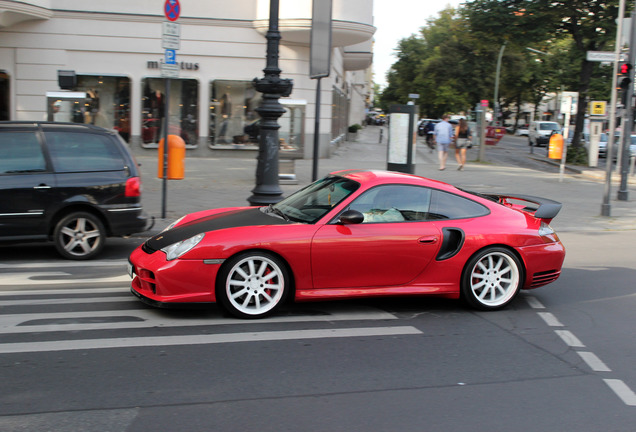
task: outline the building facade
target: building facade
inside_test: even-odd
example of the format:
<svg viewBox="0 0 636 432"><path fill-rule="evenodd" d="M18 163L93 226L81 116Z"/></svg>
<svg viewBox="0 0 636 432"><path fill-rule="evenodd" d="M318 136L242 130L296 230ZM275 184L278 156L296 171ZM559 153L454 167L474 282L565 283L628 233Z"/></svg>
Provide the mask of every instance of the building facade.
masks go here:
<svg viewBox="0 0 636 432"><path fill-rule="evenodd" d="M176 57L177 77L170 78L167 87L161 71L167 61L161 38L165 31L164 0L96 0L88 2L80 0L0 0L0 120L42 120L83 122L116 129L137 154L156 149L166 117L170 133L181 135L189 154L207 156L220 151L257 149L258 107L262 96L252 87L252 80L263 76L266 48L265 34L269 25L269 0L206 1L180 0L179 32L180 39ZM321 80L320 147L323 158L344 137L348 126L363 121L371 92L371 77L373 22L373 0L333 0L331 74ZM294 81L293 94L280 100L287 112L279 119L281 150L293 157L311 157L313 150L316 81L309 78L312 0L280 0L279 27L281 34L279 66L283 77Z"/></svg>

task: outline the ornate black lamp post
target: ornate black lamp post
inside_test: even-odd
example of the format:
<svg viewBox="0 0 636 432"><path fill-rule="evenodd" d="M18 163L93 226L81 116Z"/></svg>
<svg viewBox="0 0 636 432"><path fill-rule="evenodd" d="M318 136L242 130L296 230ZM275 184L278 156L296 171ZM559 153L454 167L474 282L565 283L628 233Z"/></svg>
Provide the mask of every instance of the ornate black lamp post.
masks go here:
<svg viewBox="0 0 636 432"><path fill-rule="evenodd" d="M276 120L286 111L279 102L279 98L289 96L292 90L293 84L292 80L279 78L281 71L278 66L280 33L278 29L279 0L270 0L269 28L266 35L267 45L266 66L263 70L265 75L262 79L255 78L253 84L257 91L263 93L262 103L256 110L261 117L258 161L256 173L256 186L252 191L252 195L247 199L252 206L261 206L276 203L282 199L282 191L279 186L279 171L278 162L279 140L278 130L280 126Z"/></svg>

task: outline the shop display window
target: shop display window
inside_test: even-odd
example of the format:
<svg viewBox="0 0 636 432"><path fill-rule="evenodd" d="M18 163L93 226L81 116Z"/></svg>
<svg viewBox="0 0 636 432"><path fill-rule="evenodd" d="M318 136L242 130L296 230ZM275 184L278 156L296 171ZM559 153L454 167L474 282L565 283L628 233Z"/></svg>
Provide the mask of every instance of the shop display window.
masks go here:
<svg viewBox="0 0 636 432"><path fill-rule="evenodd" d="M198 145L198 82L194 79L170 79L169 123L168 130L170 134L177 135L184 139L187 147L194 148ZM159 140L163 137L163 125L165 114L165 98L166 86L164 78L144 78L142 82L142 125L141 136L142 146L146 148L157 148Z"/></svg>
<svg viewBox="0 0 636 432"><path fill-rule="evenodd" d="M261 105L262 95L254 89L251 81L216 80L211 83L209 146L213 149L258 149L260 130L260 117L256 110ZM281 157L292 158L303 157L304 123L305 119L306 101L286 99L279 100L285 109L285 113L277 120L280 126L279 137Z"/></svg>
<svg viewBox="0 0 636 432"><path fill-rule="evenodd" d="M93 124L104 128L117 130L124 140L129 141L130 137L130 79L126 77L110 76L78 75L75 92L81 92L86 94L85 100L81 103L73 103L64 121ZM53 117L51 121L62 121ZM60 107L56 107L56 113L60 111Z"/></svg>
<svg viewBox="0 0 636 432"><path fill-rule="evenodd" d="M226 147L247 146L253 148L258 147L258 122L260 118L255 109L260 105L262 96L254 88L251 81L216 80L211 83L210 120L209 143L212 148L219 147Z"/></svg>
<svg viewBox="0 0 636 432"><path fill-rule="evenodd" d="M347 125L348 102L346 96L340 89L333 87L332 96L332 118L331 131L332 139L338 138L346 133Z"/></svg>

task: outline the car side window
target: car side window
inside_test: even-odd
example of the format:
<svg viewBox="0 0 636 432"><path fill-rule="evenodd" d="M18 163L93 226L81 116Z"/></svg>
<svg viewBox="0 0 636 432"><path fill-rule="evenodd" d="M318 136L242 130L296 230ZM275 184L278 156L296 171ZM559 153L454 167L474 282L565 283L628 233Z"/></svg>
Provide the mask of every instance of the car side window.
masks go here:
<svg viewBox="0 0 636 432"><path fill-rule="evenodd" d="M114 143L106 136L88 133L45 132L45 137L54 167L56 172L71 172L104 171L122 170L125 166L121 153Z"/></svg>
<svg viewBox="0 0 636 432"><path fill-rule="evenodd" d="M466 198L446 192L436 190L432 192L431 203L428 216L428 219L433 220L458 219L478 217L486 215L490 212L486 207L476 202Z"/></svg>
<svg viewBox="0 0 636 432"><path fill-rule="evenodd" d="M46 165L44 156L38 139L34 131L12 131L0 133L0 174L10 174L36 172L46 171Z"/></svg>
<svg viewBox="0 0 636 432"><path fill-rule="evenodd" d="M387 185L374 188L366 192L352 202L349 209L361 212L364 216L363 223L396 222L421 221L426 220L430 201L431 190L423 187L403 185Z"/></svg>

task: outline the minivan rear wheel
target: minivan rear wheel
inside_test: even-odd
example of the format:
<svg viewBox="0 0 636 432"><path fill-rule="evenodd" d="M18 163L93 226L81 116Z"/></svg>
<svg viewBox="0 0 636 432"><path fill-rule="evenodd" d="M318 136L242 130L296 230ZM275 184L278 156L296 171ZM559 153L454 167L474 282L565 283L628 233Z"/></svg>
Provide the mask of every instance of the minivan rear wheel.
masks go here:
<svg viewBox="0 0 636 432"><path fill-rule="evenodd" d="M91 259L101 252L104 246L106 237L104 226L98 217L90 213L84 212L76 212L68 215L61 219L57 224L54 231L54 240L57 251L66 259L80 260Z"/></svg>

